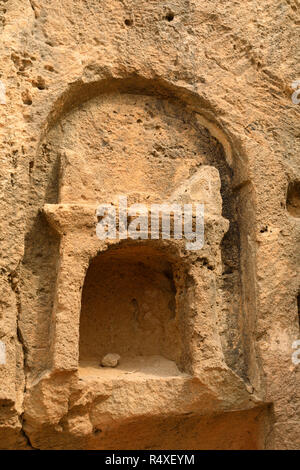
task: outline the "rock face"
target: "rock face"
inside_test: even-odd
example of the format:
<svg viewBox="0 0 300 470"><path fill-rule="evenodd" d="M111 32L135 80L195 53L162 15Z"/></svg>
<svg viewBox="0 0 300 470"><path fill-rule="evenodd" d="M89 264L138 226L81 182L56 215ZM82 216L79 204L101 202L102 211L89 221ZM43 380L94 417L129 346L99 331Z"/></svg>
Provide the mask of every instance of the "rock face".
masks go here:
<svg viewBox="0 0 300 470"><path fill-rule="evenodd" d="M0 3L1 68L0 81L1 199L0 314L0 449L299 449L300 396L298 343L300 322L300 212L299 105L294 98L299 45L299 7L296 1L232 2L121 0L86 1L58 0L10 0ZM175 214L171 218L173 234L166 238L165 208L158 214L158 237L151 237L147 231L156 205L204 203L204 240L197 249L188 249L188 236L175 237ZM114 237L100 240L97 230L103 222L98 206L105 204L121 228L125 196L127 222L140 229L140 238ZM99 362L114 350L122 357L117 367L100 367Z"/></svg>

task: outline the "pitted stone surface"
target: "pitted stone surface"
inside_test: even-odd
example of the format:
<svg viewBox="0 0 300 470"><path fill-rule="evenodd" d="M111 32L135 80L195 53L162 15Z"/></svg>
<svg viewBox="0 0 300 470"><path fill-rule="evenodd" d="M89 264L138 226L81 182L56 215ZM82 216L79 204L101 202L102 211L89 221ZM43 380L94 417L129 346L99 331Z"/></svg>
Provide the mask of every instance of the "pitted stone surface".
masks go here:
<svg viewBox="0 0 300 470"><path fill-rule="evenodd" d="M0 449L225 449L299 449L299 367L291 361L293 342L299 338L299 242L300 238L299 213L299 127L300 107L291 100L299 63L299 4L295 1L204 1L94 0L11 0L0 3L0 89L1 193L0 314ZM200 254L187 254L181 241L160 241L156 244L100 243L95 234L95 208L102 202L115 203L119 195L127 194L129 203L193 202L201 198L207 207L206 243ZM110 370L99 365L104 348L115 344L123 347L119 367ZM118 300L124 311L114 329L112 319L117 317ZM116 303L108 299L113 279ZM82 300L87 291L95 301ZM90 337L100 342L89 347ZM105 335L101 337L101 311Z"/></svg>

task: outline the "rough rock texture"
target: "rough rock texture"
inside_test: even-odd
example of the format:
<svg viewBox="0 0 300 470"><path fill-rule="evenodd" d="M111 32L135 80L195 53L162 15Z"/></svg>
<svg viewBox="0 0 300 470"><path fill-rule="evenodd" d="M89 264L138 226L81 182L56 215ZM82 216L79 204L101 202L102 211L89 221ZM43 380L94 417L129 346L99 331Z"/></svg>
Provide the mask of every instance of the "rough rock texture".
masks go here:
<svg viewBox="0 0 300 470"><path fill-rule="evenodd" d="M292 343L299 338L300 184L299 106L292 103L292 82L299 79L299 3L295 0L273 1L131 0L0 0L0 78L6 89L6 100L0 103L1 178L0 339L5 346L6 362L0 365L0 449L185 449L300 449L300 366L292 363ZM206 205L204 248L198 252L186 251L185 240L144 240L100 241L96 236L96 206L102 202L118 206L118 195L127 195L129 203L149 204L170 201L195 201L201 196ZM99 367L102 356L112 351L121 355L120 365L113 369Z"/></svg>
<svg viewBox="0 0 300 470"><path fill-rule="evenodd" d="M117 354L113 353L108 353L103 357L101 361L101 365L104 367L110 367L114 368L115 367L119 364L120 358L121 357Z"/></svg>

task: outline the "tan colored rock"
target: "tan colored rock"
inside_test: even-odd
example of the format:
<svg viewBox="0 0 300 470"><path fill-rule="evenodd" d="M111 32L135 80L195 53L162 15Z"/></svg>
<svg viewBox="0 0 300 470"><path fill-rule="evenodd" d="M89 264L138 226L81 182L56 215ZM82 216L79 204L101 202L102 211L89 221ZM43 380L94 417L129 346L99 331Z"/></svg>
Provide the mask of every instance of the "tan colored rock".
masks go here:
<svg viewBox="0 0 300 470"><path fill-rule="evenodd" d="M183 204L196 203L200 202L204 205L206 213L221 215L222 211L222 198L220 192L221 185L219 173L215 167L203 165L188 179L181 184L170 196L170 201Z"/></svg>
<svg viewBox="0 0 300 470"><path fill-rule="evenodd" d="M117 354L113 353L108 353L102 358L101 362L101 366L106 367L110 367L114 368L115 367L119 364L120 358L121 357Z"/></svg>
<svg viewBox="0 0 300 470"><path fill-rule="evenodd" d="M0 1L0 251L0 449L300 449L300 365L292 361L293 345L299 339L300 151L299 130L300 106L295 100L299 69L299 7L297 1L190 1L154 2L147 0L104 0L100 2L64 0ZM140 213L149 219L141 234L148 232L152 204L205 204L204 246L198 250L187 250L186 238L164 237L165 229L159 227L159 238L99 240L96 233L98 206L105 202L119 215L119 196L126 196L128 205L140 204ZM109 351L117 351L123 359L118 367L99 367L99 360ZM130 223L138 217L130 214Z"/></svg>

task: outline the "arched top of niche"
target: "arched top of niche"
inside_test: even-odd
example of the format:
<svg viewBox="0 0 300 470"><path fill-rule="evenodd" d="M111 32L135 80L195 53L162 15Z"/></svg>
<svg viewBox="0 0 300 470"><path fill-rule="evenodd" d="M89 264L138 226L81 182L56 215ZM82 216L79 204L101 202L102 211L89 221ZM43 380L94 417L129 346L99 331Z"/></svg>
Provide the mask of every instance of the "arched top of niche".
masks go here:
<svg viewBox="0 0 300 470"><path fill-rule="evenodd" d="M194 113L196 118L200 125L206 128L209 132L223 147L226 158L227 164L233 168L235 159L234 155L236 150L232 144L230 135L227 129L218 122L218 114L211 103L197 92L184 86L179 86L159 78L155 79L150 79L135 75L123 78L106 78L97 80L85 81L81 79L69 84L63 93L55 100L43 126L40 138L41 143L47 139L48 132L70 112L78 107L102 94L121 94L125 93L130 94L138 94L148 96L154 96L164 99L172 100L184 108L189 112Z"/></svg>
<svg viewBox="0 0 300 470"><path fill-rule="evenodd" d="M233 156L224 152L224 146L212 134L203 123L203 118L196 110L191 95L186 93L181 96L178 90L169 89L159 82L131 79L107 82L85 84L70 93L56 109L56 117L52 116L48 132L44 140L44 150L49 153L49 159L53 161L57 160L60 166L59 193L58 203L82 203L107 202L107 197L112 198L118 195L129 195L130 203L149 202L153 203L167 200L176 188L188 180L204 165L215 166L219 171L225 191L232 177L228 159Z"/></svg>

